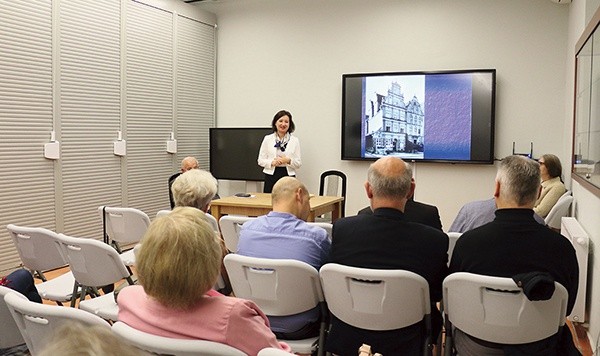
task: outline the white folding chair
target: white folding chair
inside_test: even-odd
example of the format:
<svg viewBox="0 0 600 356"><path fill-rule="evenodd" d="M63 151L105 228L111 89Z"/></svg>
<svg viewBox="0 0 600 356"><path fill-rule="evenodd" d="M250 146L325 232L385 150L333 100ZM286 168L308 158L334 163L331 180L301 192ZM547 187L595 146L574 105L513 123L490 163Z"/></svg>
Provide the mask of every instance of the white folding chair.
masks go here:
<svg viewBox="0 0 600 356"><path fill-rule="evenodd" d="M43 273L45 271L65 267L68 263L58 242L58 235L53 231L42 228L25 227L9 224L7 228L21 259L24 266L40 278L44 282L36 284L36 288L43 299L51 300L60 305L64 302L72 300L75 291L75 299L80 291L75 288L75 279L73 275L70 271L50 280L46 279Z"/></svg>
<svg viewBox="0 0 600 356"><path fill-rule="evenodd" d="M446 340L445 355L452 355L453 345L452 326L469 335L488 342L502 344L520 344L538 341L556 334L565 323L568 294L565 288L555 281L555 293L549 300L539 301L530 301L511 278L486 276L462 272L447 276L443 283L443 298L446 326Z"/></svg>
<svg viewBox="0 0 600 356"><path fill-rule="evenodd" d="M173 210L169 210L165 209L163 210L159 210L156 214L156 218L162 217L168 215Z"/></svg>
<svg viewBox="0 0 600 356"><path fill-rule="evenodd" d="M321 311L320 337L313 337L300 340L284 340L291 348L294 353L311 353L316 345L319 355L324 355L325 321L327 312L325 305L318 272L315 268L301 261L292 260L257 258L232 254L228 254L224 259L224 263L227 270L234 294L238 297L254 301L267 316L288 316L308 311L318 306Z"/></svg>
<svg viewBox="0 0 600 356"><path fill-rule="evenodd" d="M214 231L219 232L220 232L220 230L219 225L215 217L210 214L206 213L205 214L205 218L210 225L213 229ZM172 210L161 210L157 212L156 217L161 217L169 214Z"/></svg>
<svg viewBox="0 0 600 356"><path fill-rule="evenodd" d="M21 294L7 287L0 286L0 349L11 348L18 345L25 344L25 341L22 336L20 330L6 304L3 297L8 294L14 294L19 298L26 300L28 299Z"/></svg>
<svg viewBox="0 0 600 356"><path fill-rule="evenodd" d="M324 222L307 222L307 224L317 226L323 228L327 232L329 240L331 241L332 239L332 230L333 226L332 223Z"/></svg>
<svg viewBox="0 0 600 356"><path fill-rule="evenodd" d="M121 258L127 266L131 266L135 264L135 256L132 249L124 252L121 249L121 245L132 244L139 243L146 231L150 223L150 220L147 214L140 210L132 208L114 207L100 206L98 210L104 226L106 235L109 237L110 242L121 255Z"/></svg>
<svg viewBox="0 0 600 356"><path fill-rule="evenodd" d="M358 328L377 331L382 331L398 329L412 325L425 319L425 341L423 345L423 355L430 355L431 331L431 308L428 283L423 277L413 272L402 270L386 270L351 267L333 263L327 263L319 271L324 294L330 313L345 323Z"/></svg>
<svg viewBox="0 0 600 356"><path fill-rule="evenodd" d="M463 234L459 232L448 232L447 234L449 238L448 255L448 266L450 263L453 251L457 241L460 237Z"/></svg>
<svg viewBox="0 0 600 356"><path fill-rule="evenodd" d="M254 217L231 215L226 215L221 217L219 221L220 230L222 234L226 246L229 251L233 252L237 252L237 247L239 240L239 235L241 230L241 226L246 222L255 218Z"/></svg>
<svg viewBox="0 0 600 356"><path fill-rule="evenodd" d="M38 303L32 302L14 293L9 293L4 296L4 300L13 317L14 321L17 325L32 355L36 355L43 350L47 343L54 336L54 331L64 324L68 324L74 321L78 321L86 325L99 325L110 329L110 324L101 318L85 311L74 308L42 304Z"/></svg>
<svg viewBox="0 0 600 356"><path fill-rule="evenodd" d="M202 340L179 339L164 337L151 334L135 329L122 322L117 322L112 325L112 331L127 343L140 349L146 351L156 354L162 354L178 356L195 356L199 355L206 356L247 356L244 352L225 344L210 341Z"/></svg>
<svg viewBox="0 0 600 356"><path fill-rule="evenodd" d="M565 217L569 215L569 210L574 198L569 190L562 195L556 203L551 209L545 219L545 223L552 229L560 231L562 217Z"/></svg>
<svg viewBox="0 0 600 356"><path fill-rule="evenodd" d="M82 291L79 306L82 309L97 315L105 319L116 321L118 313L118 307L115 301L113 292L102 295L98 293L97 288L119 282L124 279L130 284L134 284L129 271L114 248L102 242L93 239L72 237L63 234L59 234L62 247L67 257L72 272L76 281L82 286ZM88 290L94 298L87 300L84 299Z"/></svg>
<svg viewBox="0 0 600 356"><path fill-rule="evenodd" d="M265 348L258 352L257 356L285 356L294 355L280 349L272 348Z"/></svg>

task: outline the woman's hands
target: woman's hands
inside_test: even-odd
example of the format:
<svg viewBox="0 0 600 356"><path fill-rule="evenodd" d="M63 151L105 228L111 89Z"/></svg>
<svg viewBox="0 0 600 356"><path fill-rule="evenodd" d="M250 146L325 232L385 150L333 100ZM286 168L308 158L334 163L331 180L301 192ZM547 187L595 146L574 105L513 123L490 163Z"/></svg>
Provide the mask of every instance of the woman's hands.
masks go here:
<svg viewBox="0 0 600 356"><path fill-rule="evenodd" d="M282 156L276 158L271 162L271 166L276 167L280 166L284 166L291 163L291 158Z"/></svg>

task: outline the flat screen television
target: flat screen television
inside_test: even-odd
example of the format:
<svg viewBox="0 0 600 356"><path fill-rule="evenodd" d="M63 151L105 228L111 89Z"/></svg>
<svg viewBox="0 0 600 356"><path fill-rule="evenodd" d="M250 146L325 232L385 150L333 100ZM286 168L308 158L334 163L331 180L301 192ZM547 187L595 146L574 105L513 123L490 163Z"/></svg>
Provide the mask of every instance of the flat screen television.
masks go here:
<svg viewBox="0 0 600 356"><path fill-rule="evenodd" d="M231 180L260 181L264 180L264 175L262 172L262 167L258 166L257 160L261 143L265 135L269 134L273 132L271 128L210 128L209 131L210 158L209 156L210 168L210 172L218 179Z"/></svg>
<svg viewBox="0 0 600 356"><path fill-rule="evenodd" d="M471 70L346 74L342 75L342 143L341 156L343 160L375 160L384 156L397 156L408 161L450 162L492 164L494 159L495 92L496 69Z"/></svg>

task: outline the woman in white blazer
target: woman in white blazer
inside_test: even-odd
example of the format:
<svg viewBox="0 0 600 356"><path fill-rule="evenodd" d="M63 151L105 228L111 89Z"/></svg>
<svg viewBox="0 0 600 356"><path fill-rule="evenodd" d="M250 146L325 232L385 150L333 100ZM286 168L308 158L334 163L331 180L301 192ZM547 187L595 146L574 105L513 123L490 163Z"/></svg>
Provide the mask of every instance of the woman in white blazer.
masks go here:
<svg viewBox="0 0 600 356"><path fill-rule="evenodd" d="M295 128L291 113L285 110L282 110L276 113L272 121L272 125L273 133L265 136L261 145L258 158L258 165L264 168L263 173L265 174L264 193L271 193L273 185L282 177L287 176L296 176L296 170L302 165L301 158L300 144L297 137L290 135L294 132Z"/></svg>

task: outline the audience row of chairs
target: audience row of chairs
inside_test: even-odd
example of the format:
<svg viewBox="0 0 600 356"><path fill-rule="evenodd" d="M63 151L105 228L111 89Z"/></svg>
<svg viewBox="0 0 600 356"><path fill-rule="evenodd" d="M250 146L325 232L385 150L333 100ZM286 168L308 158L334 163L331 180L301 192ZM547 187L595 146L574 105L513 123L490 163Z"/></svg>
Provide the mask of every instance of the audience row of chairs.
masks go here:
<svg viewBox="0 0 600 356"><path fill-rule="evenodd" d="M317 304L324 308L327 299L327 310L346 323L369 330L389 330L411 325L423 319L429 329L430 307L427 281L412 272L397 270L373 270L326 263L319 272L304 263L292 260L267 260L230 254L225 259L237 296L254 300L267 315L285 315L311 309ZM446 326L446 355L452 355L452 327L455 326L467 333L485 341L509 344L519 344L541 340L558 332L565 322L567 291L557 282L553 298L545 301L529 301L512 279L457 273L446 277L443 286ZM0 303L0 348L10 347L25 342L33 355L43 349L51 336L62 324L78 321L86 325L111 326L104 319L86 311L73 308L35 303L6 287L0 287L0 295L6 303ZM119 322L112 324L112 330L125 341L141 349L159 354L190 355L244 355L241 351L214 342L195 340L179 340L150 335ZM294 352L307 353L298 345L307 341L309 346L314 340L301 340L295 345L290 343ZM423 355L431 355L431 340L427 339L423 346ZM326 324L322 323L318 344L323 346ZM266 350L262 355L286 354L273 350Z"/></svg>
<svg viewBox="0 0 600 356"><path fill-rule="evenodd" d="M210 341L173 339L149 334L136 330L121 322L117 322L112 325L102 318L85 311L74 308L48 305L31 302L22 295L8 288L0 286L0 349L4 349L25 343L32 355L39 354L46 347L53 337L62 337L54 333L66 324L79 323L83 327L94 325L111 329L123 341L142 350L157 354L167 354L181 356L203 355L210 356L244 356L244 353L230 346ZM262 356L290 355L288 353L278 350L268 348L258 354Z"/></svg>
<svg viewBox="0 0 600 356"><path fill-rule="evenodd" d="M95 239L72 237L42 228L22 227L10 224L6 227L12 236L23 263L26 268L30 269L37 261L46 260L51 256L54 260L53 269L69 265L70 271L56 278L61 281L60 291L56 288L53 295L46 293L40 293L42 298L57 301L71 301L71 306L75 306L76 301L79 296L79 308L89 311L109 320L117 320L118 309L113 293L100 294L98 288L120 282L125 279L129 284L133 284L132 275L119 254L113 247ZM43 291L46 283L50 283L56 279L35 285L39 292ZM92 295L92 299L85 299L87 294Z"/></svg>
<svg viewBox="0 0 600 356"><path fill-rule="evenodd" d="M388 330L410 325L430 315L427 282L421 277L408 271L370 270L331 264L325 266L319 271L300 261L259 259L231 254L226 256L224 262L236 296L252 300L269 316L294 314L320 306L323 316L329 312L348 324L370 330ZM106 233L115 243L113 248L97 240L71 237L44 229L7 226L21 256L24 266L43 278L43 271L69 265L71 271L57 278L36 285L42 297L59 303L69 301L73 307L76 299L80 297L80 308L107 320L116 321L118 308L111 293L100 296L96 288L126 280L132 285L131 272L126 266L135 264L133 250L128 257L118 253L121 244L138 243L149 224L149 217L138 209L99 207ZM511 279L503 279L504 286L498 290L496 285L483 287L478 279L480 295L467 303L470 309L476 299L481 307L465 319L466 323L483 322L473 330L483 330L490 320L481 321L482 314L488 320L490 315L503 317L498 325L518 329L522 319L532 320L549 325L551 331L563 326L565 312L551 306L559 314L543 313L560 322L553 324L547 319L535 319L539 313L523 314L525 299ZM252 217L224 216L218 223L211 215L207 216L214 229L222 233L228 250L236 252L240 226ZM323 322L319 337L288 342L294 352L310 353L315 344L322 355L326 326ZM455 322L453 311L461 309L449 301L444 304L448 322L453 322L463 330L463 321ZM490 306L501 309L521 302L515 312L491 312ZM451 234L449 255L459 234ZM423 346L424 354L428 354L432 340L427 340ZM327 229L331 237L331 223L314 223ZM157 341L155 336L149 335L150 347ZM447 292L445 280L444 300L453 294ZM480 294L490 290L494 292L492 297ZM490 332L492 336L501 332L501 328ZM530 335L525 329L517 335ZM457 302L464 302L468 297L460 297ZM85 299L87 293L97 298ZM560 297L560 286L554 296ZM122 324L114 327L127 330ZM157 216L168 213L162 210ZM502 342L492 338L491 342ZM539 307L534 303L534 311ZM451 335L446 339L451 343ZM501 293L508 290L512 293ZM485 334L481 338L487 340Z"/></svg>
<svg viewBox="0 0 600 356"><path fill-rule="evenodd" d="M400 270L380 270L352 267L335 264L326 264L319 271L300 261L263 259L230 254L225 257L225 263L235 295L239 297L252 300L268 315L278 316L299 313L320 306L324 315L329 312L347 324L363 329L382 331L402 328L424 320L427 332L431 331L431 315L428 283L424 278L412 272ZM538 341L555 334L565 325L567 293L564 287L555 282L556 290L550 301L530 301L512 279L476 275L468 273L456 273L447 277L443 282L444 310L446 318L446 353L450 356L452 348L452 325L480 339L495 343L517 344ZM327 325L322 323L319 339L300 340L295 344L290 343L294 352L306 353L311 343L316 341L322 351ZM432 343L438 343L437 351L441 349L440 340L425 338L423 346L423 355L431 355Z"/></svg>

